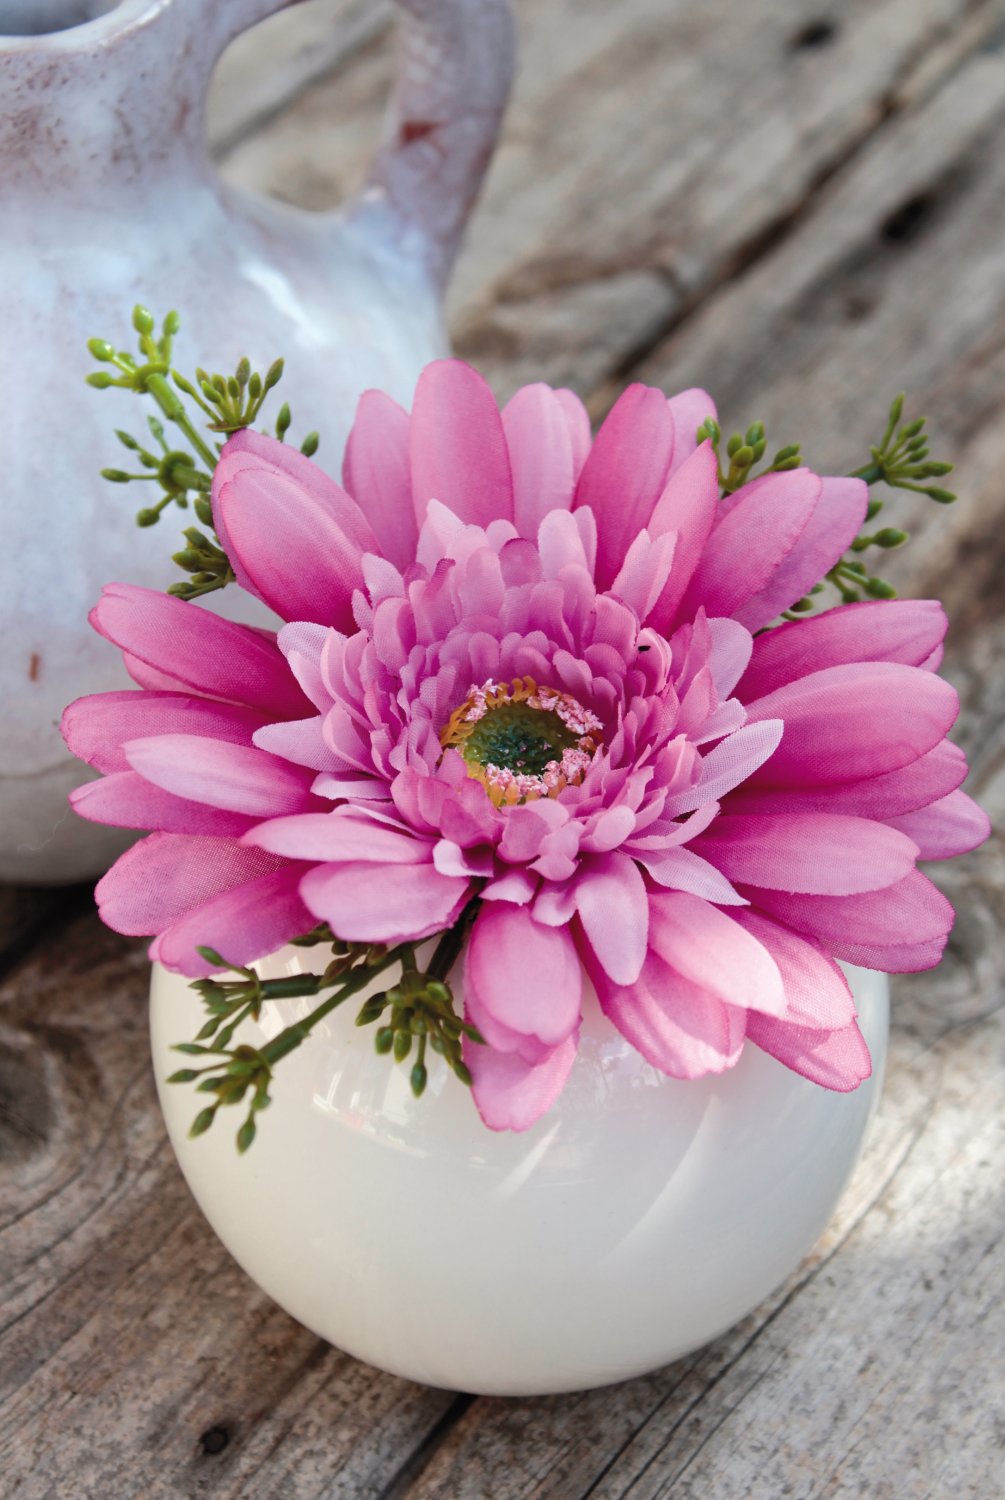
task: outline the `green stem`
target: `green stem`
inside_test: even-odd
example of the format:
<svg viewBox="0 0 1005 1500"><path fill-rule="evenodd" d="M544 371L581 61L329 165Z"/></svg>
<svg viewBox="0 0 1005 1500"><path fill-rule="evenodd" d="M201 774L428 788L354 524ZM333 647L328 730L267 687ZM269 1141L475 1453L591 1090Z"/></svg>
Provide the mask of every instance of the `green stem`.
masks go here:
<svg viewBox="0 0 1005 1500"><path fill-rule="evenodd" d="M261 1055L271 1067L303 1042L315 1025L352 995L365 987L377 975L400 961L407 945L402 944L388 952L376 962L363 966L349 977L345 984L326 999L302 1020L286 1028L260 1051Z"/></svg>
<svg viewBox="0 0 1005 1500"><path fill-rule="evenodd" d="M163 375L151 374L146 381L146 387L161 408L165 415L179 427L195 450L207 465L211 472L215 467L219 457L204 441L188 417L180 400Z"/></svg>
<svg viewBox="0 0 1005 1500"><path fill-rule="evenodd" d="M474 919L479 905L479 898L475 897L469 902L454 925L442 934L427 971L429 975L439 980L445 980L460 954L470 926Z"/></svg>
<svg viewBox="0 0 1005 1500"><path fill-rule="evenodd" d="M882 467L874 463L852 472L849 477L857 477L862 479L869 485L880 482L884 477L884 471Z"/></svg>

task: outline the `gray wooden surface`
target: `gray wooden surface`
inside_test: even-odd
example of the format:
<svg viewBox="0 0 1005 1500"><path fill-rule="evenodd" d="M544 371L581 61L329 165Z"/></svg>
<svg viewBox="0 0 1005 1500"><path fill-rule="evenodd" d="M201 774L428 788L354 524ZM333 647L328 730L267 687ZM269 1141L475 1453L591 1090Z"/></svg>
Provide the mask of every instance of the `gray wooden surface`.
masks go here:
<svg viewBox="0 0 1005 1500"><path fill-rule="evenodd" d="M82 893L5 892L0 899L0 1496L28 1497L443 1500L685 1500L994 1498L1005 1492L1002 1008L1003 852L1000 841L937 872L960 917L941 970L898 982L886 1094L863 1161L826 1236L786 1285L740 1326L697 1355L622 1387L547 1400L476 1400L391 1379L323 1345L268 1302L230 1261L191 1203L164 1137L147 1057L143 947L102 930ZM1005 809L1005 678L1001 613L1005 534L1005 0L525 0L519 10L524 64L503 142L450 294L454 340L504 394L531 377L571 383L600 416L621 384L639 376L669 388L700 382L717 394L727 425L763 418L779 443L798 437L821 466L850 467L876 432L883 400L903 386L959 463L957 508L895 503L917 537L888 569L904 592L942 594L954 619L946 669L963 696L959 734L974 762L972 789L996 819ZM388 7L359 0L313 0L245 38L220 68L210 135L227 176L316 208L336 203L357 178L378 124L392 65Z"/></svg>

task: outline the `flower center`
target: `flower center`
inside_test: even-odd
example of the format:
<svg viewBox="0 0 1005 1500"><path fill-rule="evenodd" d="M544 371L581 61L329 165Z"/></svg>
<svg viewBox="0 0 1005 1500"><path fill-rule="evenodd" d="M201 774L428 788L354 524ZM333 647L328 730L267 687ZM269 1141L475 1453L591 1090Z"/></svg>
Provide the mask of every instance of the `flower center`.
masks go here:
<svg viewBox="0 0 1005 1500"><path fill-rule="evenodd" d="M556 796L564 787L580 783L600 743L601 720L569 694L547 687L540 688L527 676L506 684L489 680L479 687L472 686L466 699L453 713L440 735L442 746L456 748L464 759L469 775L482 782L495 805L513 805L546 796Z"/></svg>

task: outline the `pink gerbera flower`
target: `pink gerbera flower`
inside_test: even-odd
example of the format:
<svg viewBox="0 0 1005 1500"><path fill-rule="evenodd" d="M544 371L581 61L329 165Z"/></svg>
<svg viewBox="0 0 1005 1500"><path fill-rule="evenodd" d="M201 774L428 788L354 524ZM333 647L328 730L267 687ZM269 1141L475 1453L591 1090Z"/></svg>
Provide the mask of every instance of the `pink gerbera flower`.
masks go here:
<svg viewBox="0 0 1005 1500"><path fill-rule="evenodd" d="M274 639L145 590L111 586L93 615L95 627L121 648L141 691L79 700L63 721L68 744L106 776L73 797L83 816L157 831L122 857L97 888L103 919L122 932L156 934L151 955L190 976L209 972L194 947L206 943L243 965L324 920L344 940L388 943L425 938L451 925L475 896L481 901L465 959L464 1006L488 1044L467 1047L477 1105L489 1126L525 1129L556 1099L573 1063L586 981L615 1025L657 1069L682 1078L731 1068L748 1040L827 1088L854 1089L871 1068L838 958L891 971L923 969L939 960L953 912L915 862L969 850L987 834L986 818L960 790L965 759L945 738L958 710L954 691L936 675L945 620L937 603L862 603L765 631L840 558L864 520L866 485L800 470L761 477L721 502L715 454L693 436L714 407L705 393L629 388L591 443L586 413L572 393L527 386L500 413L484 381L460 362L438 362L420 377L411 416L379 392L365 394L347 448L342 486L284 445L245 430L229 441L214 478L214 521L240 583L289 622Z"/></svg>

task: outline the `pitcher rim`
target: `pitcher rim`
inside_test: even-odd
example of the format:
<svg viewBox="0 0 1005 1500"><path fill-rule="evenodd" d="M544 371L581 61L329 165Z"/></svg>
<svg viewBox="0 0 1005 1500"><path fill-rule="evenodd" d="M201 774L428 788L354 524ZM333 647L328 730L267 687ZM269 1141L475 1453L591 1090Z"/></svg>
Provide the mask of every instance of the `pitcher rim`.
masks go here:
<svg viewBox="0 0 1005 1500"><path fill-rule="evenodd" d="M156 18L157 14L167 11L176 0L118 0L111 10L87 20L59 29L25 35L7 33L0 29L0 52L7 54L37 51L51 52L80 50L81 45L89 45L109 40Z"/></svg>

